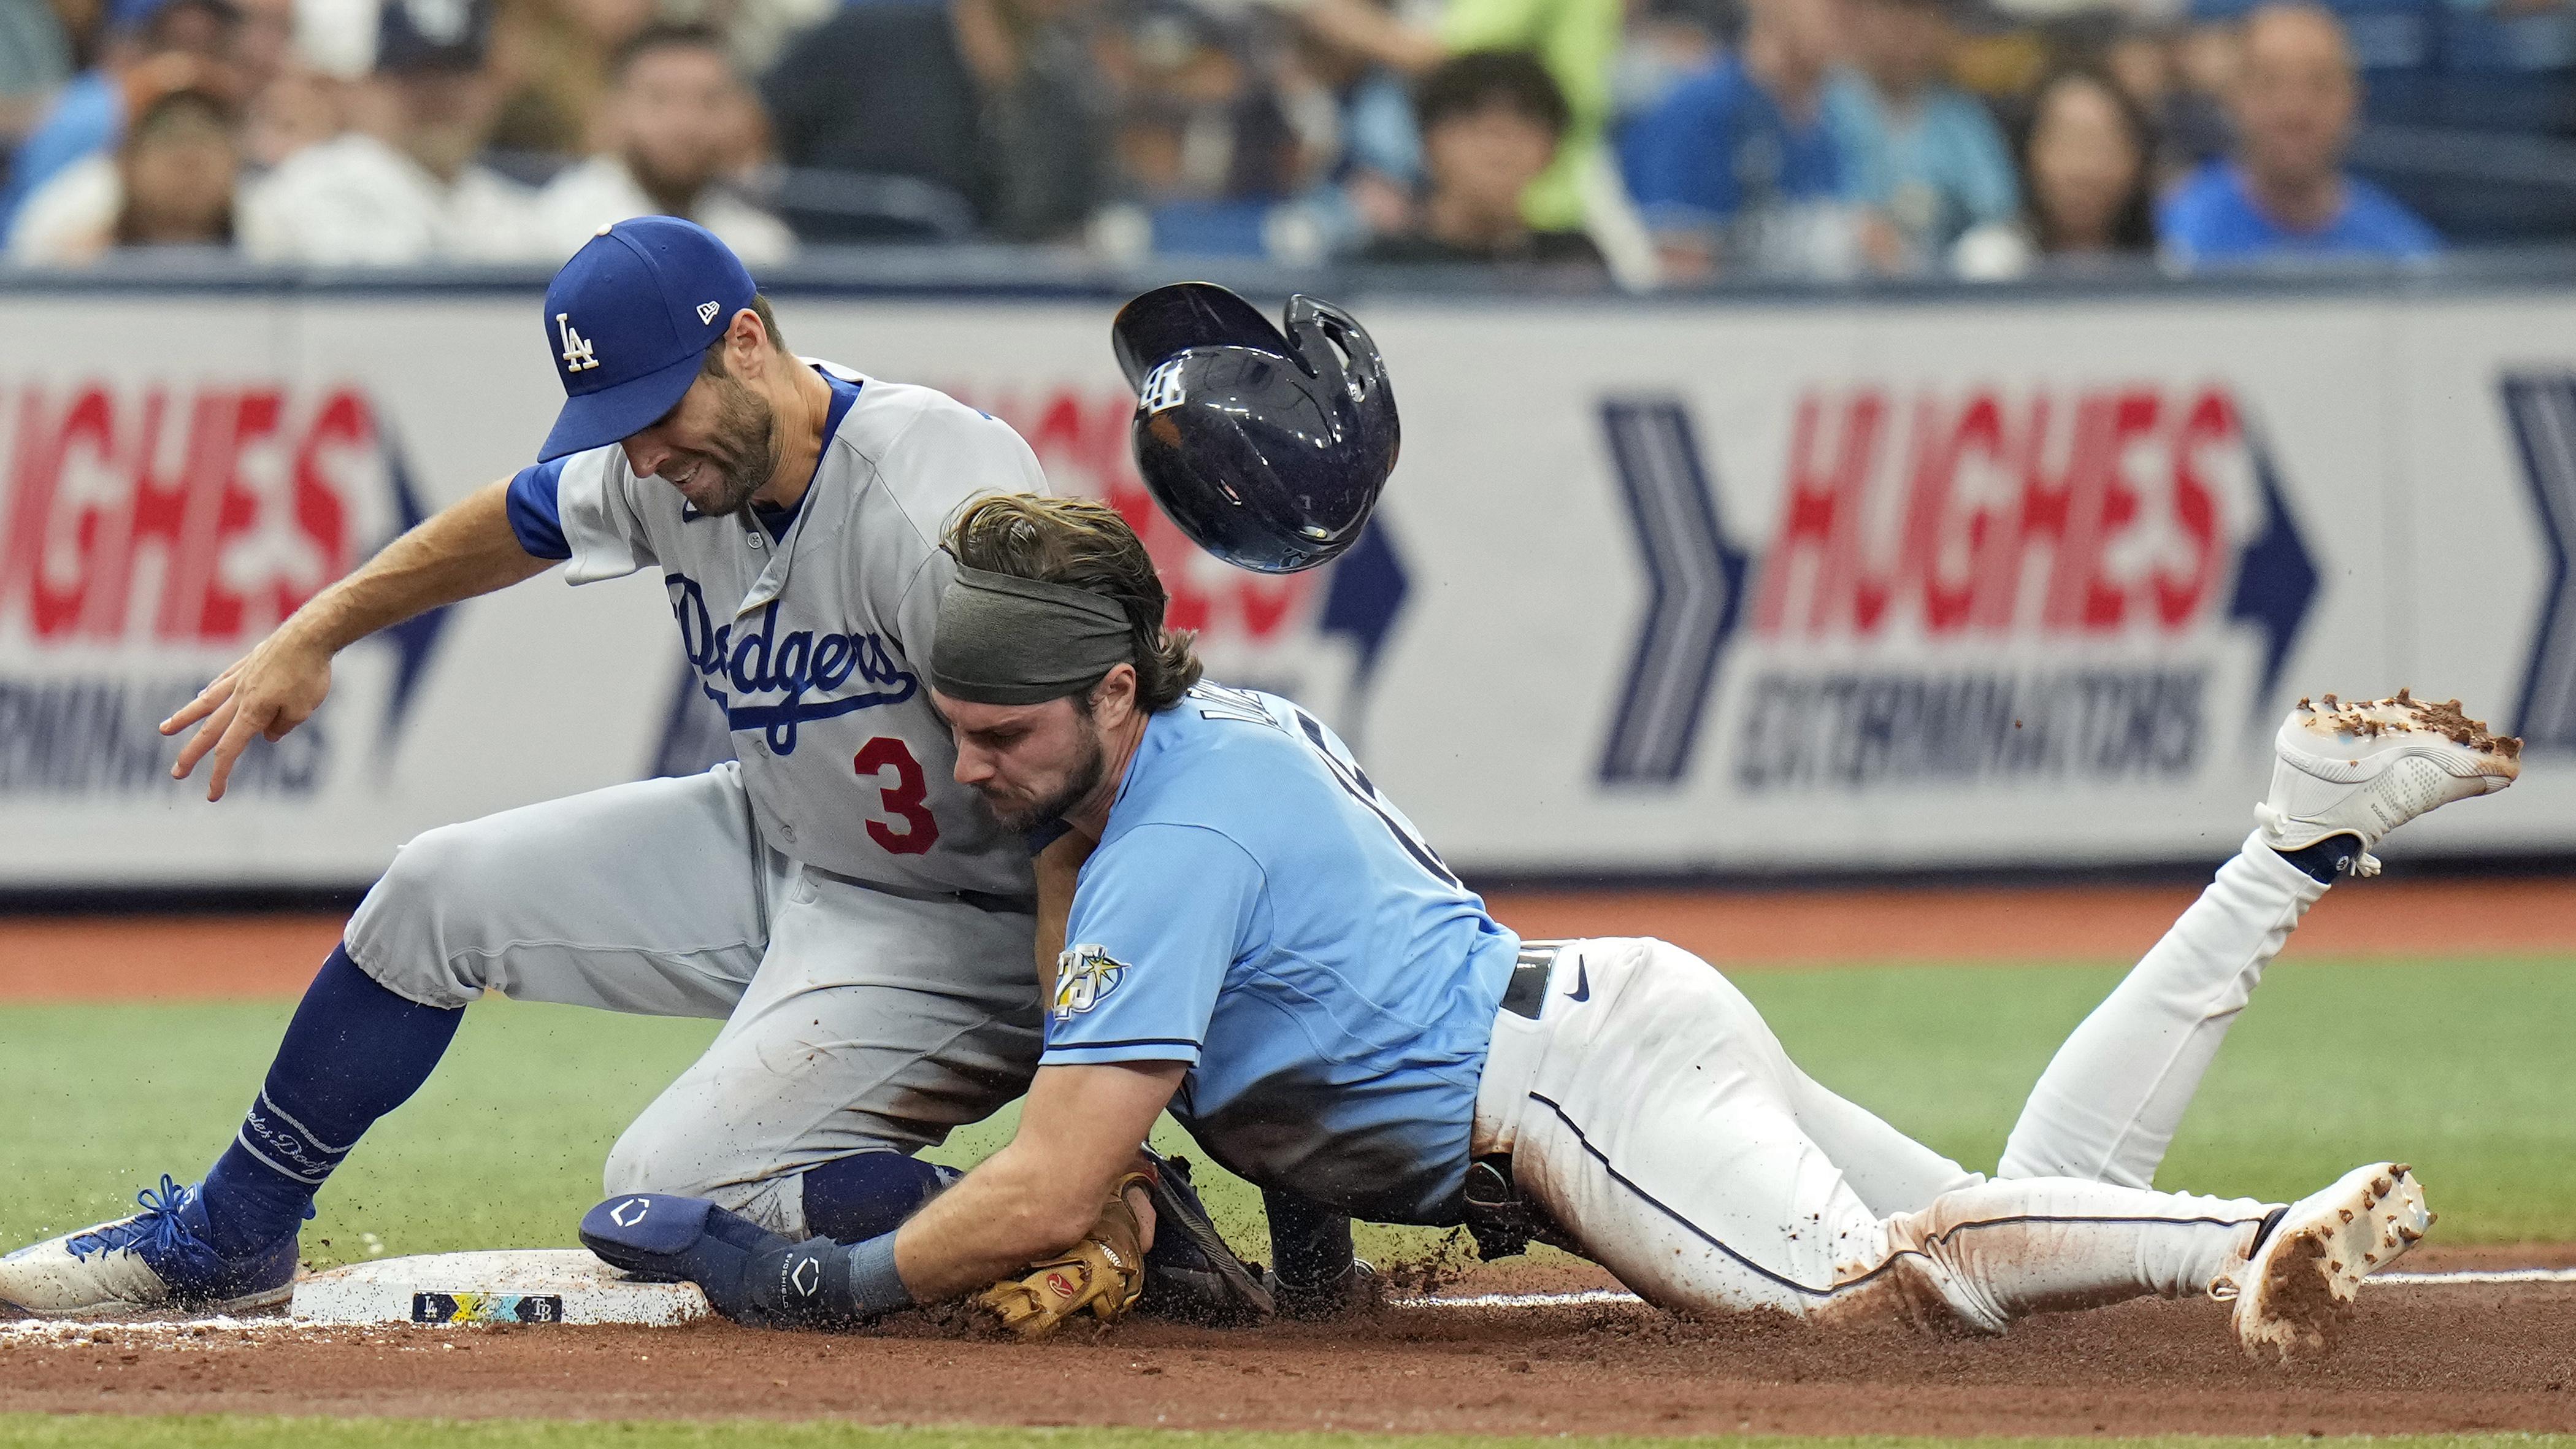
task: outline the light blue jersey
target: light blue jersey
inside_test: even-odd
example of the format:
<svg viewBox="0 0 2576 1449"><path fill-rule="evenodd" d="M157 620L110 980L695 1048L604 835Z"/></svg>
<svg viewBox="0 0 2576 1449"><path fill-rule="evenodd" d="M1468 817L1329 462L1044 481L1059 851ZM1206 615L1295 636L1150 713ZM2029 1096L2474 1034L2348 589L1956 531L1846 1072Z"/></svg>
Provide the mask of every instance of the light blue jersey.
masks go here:
<svg viewBox="0 0 2576 1449"><path fill-rule="evenodd" d="M1294 704L1275 696L1203 684L1149 720L1097 849L1078 877L1041 1066L1172 1060L1192 1065L1170 1109L1212 1157L1237 1174L1376 1221L1458 1222L1478 1081L1518 945L1370 782L1338 738Z"/></svg>

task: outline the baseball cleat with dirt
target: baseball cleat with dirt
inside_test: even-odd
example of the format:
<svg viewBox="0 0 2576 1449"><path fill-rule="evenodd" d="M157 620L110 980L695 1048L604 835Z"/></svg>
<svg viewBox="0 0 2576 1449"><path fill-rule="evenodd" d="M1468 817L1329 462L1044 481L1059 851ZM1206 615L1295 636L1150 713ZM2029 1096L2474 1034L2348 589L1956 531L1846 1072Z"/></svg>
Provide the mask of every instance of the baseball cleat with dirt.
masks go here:
<svg viewBox="0 0 2576 1449"><path fill-rule="evenodd" d="M1271 1291L1234 1253L1215 1226L1194 1187L1187 1158L1161 1156L1149 1148L1142 1150L1154 1168L1146 1190L1157 1215L1154 1239L1146 1254L1146 1283L1136 1311L1146 1315L1217 1325L1244 1326L1267 1321L1277 1311Z"/></svg>
<svg viewBox="0 0 2576 1449"><path fill-rule="evenodd" d="M2457 700L2435 703L2417 699L2403 688L2393 698L2345 703L2332 694L2298 703L2275 736L2275 764L2268 798L2255 808L2263 840L2277 851L2293 851L2337 835L2351 834L2360 840L2356 873L2376 875L2381 865L2368 850L2395 828L2448 802L2503 790L2519 775L2521 740L2491 734L2483 722L2466 717Z"/></svg>
<svg viewBox="0 0 2576 1449"><path fill-rule="evenodd" d="M196 1187L181 1187L165 1174L158 1187L137 1194L144 1212L25 1247L0 1258L0 1317L22 1314L39 1318L110 1318L180 1308L234 1313L282 1306L290 1297L298 1266L298 1238L292 1234L271 1248L242 1259L222 1259L206 1241L207 1221Z"/></svg>
<svg viewBox="0 0 2576 1449"><path fill-rule="evenodd" d="M2234 1303L2232 1326L2247 1355L2266 1362L2286 1362L2327 1352L2352 1319L2361 1278L2387 1267L2423 1237L2434 1220L2408 1165L2380 1162L2354 1170L2323 1190L2287 1207L2245 1265L2210 1285L2211 1296Z"/></svg>

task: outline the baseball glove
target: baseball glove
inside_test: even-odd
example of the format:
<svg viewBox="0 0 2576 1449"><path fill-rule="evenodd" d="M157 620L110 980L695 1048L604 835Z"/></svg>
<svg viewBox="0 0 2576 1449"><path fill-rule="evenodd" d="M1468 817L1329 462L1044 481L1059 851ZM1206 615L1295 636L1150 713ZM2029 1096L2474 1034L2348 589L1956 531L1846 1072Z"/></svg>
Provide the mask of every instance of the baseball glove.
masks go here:
<svg viewBox="0 0 2576 1449"><path fill-rule="evenodd" d="M1003 1324L1024 1340L1038 1340L1055 1332L1067 1318L1086 1309L1103 1323L1116 1322L1143 1294L1145 1272L1140 1223L1124 1194L1132 1186L1152 1187L1152 1177L1136 1171L1121 1178L1102 1207L1100 1216L1085 1238L1061 1255L1033 1264L1022 1276L1001 1282L979 1295L975 1302L997 1314Z"/></svg>

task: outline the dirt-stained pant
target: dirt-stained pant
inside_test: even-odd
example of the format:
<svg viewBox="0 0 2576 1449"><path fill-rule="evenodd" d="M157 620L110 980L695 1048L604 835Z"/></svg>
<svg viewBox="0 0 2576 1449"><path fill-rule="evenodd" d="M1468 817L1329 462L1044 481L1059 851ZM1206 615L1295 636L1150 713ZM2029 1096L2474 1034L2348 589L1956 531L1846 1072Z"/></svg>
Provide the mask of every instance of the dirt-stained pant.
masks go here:
<svg viewBox="0 0 2576 1449"><path fill-rule="evenodd" d="M699 775L624 784L429 831L406 845L355 915L345 937L351 959L392 992L429 1006L459 1007L492 990L510 997L652 1015L721 1018L726 1024L708 1050L625 1130L605 1165L607 1194L646 1190L706 1196L792 1236L805 1235L801 1171L856 1152L929 1146L1019 1095L1033 1071L1040 1043L1033 963L1033 914L894 894L797 864L758 839L734 764Z"/></svg>
<svg viewBox="0 0 2576 1449"><path fill-rule="evenodd" d="M2250 839L2245 850L2061 1050L2026 1107L1999 1178L1989 1182L1822 1087L1793 1064L1757 1011L1717 970L1659 940L1610 938L1571 942L1560 951L1540 1017L1501 1013L1479 1093L1473 1151L1511 1153L1515 1180L1598 1260L1648 1300L1679 1309L1775 1308L1803 1315L1888 1311L1942 1315L1989 1332L2028 1312L2098 1304L2140 1295L2193 1296L2240 1262L2271 1203L2155 1192L2146 1187L2219 1040L2300 914L2326 889Z"/></svg>

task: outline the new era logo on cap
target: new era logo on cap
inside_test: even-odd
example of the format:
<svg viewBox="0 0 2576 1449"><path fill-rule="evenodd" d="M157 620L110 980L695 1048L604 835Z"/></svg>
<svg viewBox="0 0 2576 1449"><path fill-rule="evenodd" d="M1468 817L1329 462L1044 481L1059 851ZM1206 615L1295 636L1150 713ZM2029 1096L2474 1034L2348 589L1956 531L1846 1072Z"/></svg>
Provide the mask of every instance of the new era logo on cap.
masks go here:
<svg viewBox="0 0 2576 1449"><path fill-rule="evenodd" d="M685 219L648 217L618 223L592 238L559 272L547 290L543 317L568 400L540 453L540 462L621 441L646 429L676 406L697 376L705 351L723 336L732 316L754 300L756 285L737 257L715 236Z"/></svg>

